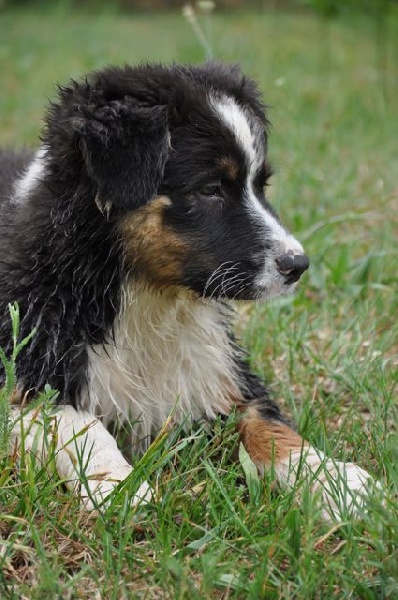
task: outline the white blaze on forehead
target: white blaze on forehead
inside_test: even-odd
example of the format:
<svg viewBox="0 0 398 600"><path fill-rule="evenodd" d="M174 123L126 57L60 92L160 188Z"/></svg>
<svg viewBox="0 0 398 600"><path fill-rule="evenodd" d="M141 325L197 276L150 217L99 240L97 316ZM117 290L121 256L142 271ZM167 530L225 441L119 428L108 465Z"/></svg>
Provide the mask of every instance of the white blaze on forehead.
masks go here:
<svg viewBox="0 0 398 600"><path fill-rule="evenodd" d="M262 125L255 120L254 117L250 117L247 110L237 104L235 100L227 96L223 96L218 98L212 97L210 101L213 108L223 122L233 134L240 148L244 153L247 158L250 174L250 179L265 159L262 138Z"/></svg>

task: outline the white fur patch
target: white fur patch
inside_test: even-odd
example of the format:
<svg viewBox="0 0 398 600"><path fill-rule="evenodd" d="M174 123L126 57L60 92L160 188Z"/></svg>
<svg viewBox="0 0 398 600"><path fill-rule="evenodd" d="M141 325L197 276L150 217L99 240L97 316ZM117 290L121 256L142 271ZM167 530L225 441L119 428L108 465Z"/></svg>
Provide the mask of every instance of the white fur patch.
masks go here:
<svg viewBox="0 0 398 600"><path fill-rule="evenodd" d="M271 241L275 242L275 251L276 255L284 254L290 251L295 255L304 253L304 249L298 240L284 228L276 218L261 205L250 186L248 192L248 206L251 213L255 216L256 220L262 220L269 233L267 235Z"/></svg>
<svg viewBox="0 0 398 600"><path fill-rule="evenodd" d="M15 204L23 203L33 189L34 190L43 178L45 174L45 168L46 164L45 160L46 150L43 146L36 153L34 158L21 178L16 181L14 185L14 191L13 200Z"/></svg>
<svg viewBox="0 0 398 600"><path fill-rule="evenodd" d="M291 453L290 457L277 463L275 469L278 478L290 488L294 488L298 479L304 478L309 482L314 493L319 495L322 505L322 517L327 521L340 521L350 516L359 515L366 510L366 499L374 488L381 489L380 483L375 481L370 474L355 464L343 462L327 458L321 451L311 446L304 446L302 451L298 450Z"/></svg>
<svg viewBox="0 0 398 600"><path fill-rule="evenodd" d="M249 173L249 180L251 181L258 170L264 162L265 158L265 151L263 145L263 126L257 119L241 106L232 98L228 96L220 96L216 97L210 97L210 103L213 109L232 133L236 141L246 157Z"/></svg>
<svg viewBox="0 0 398 600"><path fill-rule="evenodd" d="M249 177L250 181L263 163L265 158L264 149L260 142L262 131L262 125L256 121L254 117L249 117L248 112L237 104L233 98L226 96L216 97L212 97L210 101L213 108L224 123L232 132L238 144L245 155L249 169Z"/></svg>
<svg viewBox="0 0 398 600"><path fill-rule="evenodd" d="M193 298L185 292L155 292L131 283L126 289L121 313L114 326L114 339L104 346L88 348L89 359L87 396L83 403L84 408L100 416L105 423L116 420L134 423L133 444L141 443L141 447L145 448L151 435L156 433L170 414L175 423L189 422L207 416L210 420L218 414L227 414L230 410L233 399L239 398L240 394L234 373L233 350L222 322L222 315L215 301Z"/></svg>

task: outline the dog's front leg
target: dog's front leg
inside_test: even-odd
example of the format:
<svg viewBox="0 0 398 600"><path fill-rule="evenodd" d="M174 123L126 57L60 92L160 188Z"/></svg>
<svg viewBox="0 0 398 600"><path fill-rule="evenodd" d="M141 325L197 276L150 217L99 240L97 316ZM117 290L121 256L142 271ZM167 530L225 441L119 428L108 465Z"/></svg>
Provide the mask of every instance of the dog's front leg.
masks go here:
<svg viewBox="0 0 398 600"><path fill-rule="evenodd" d="M309 482L311 489L321 500L322 517L326 520L341 520L350 515L360 513L364 506L367 496L374 486L381 487L366 471L354 464L338 461L328 458L320 451L314 448L292 429L282 421L265 419L256 407L252 406L244 412L238 426L242 441L251 458L261 473L267 468L273 468L279 481L290 489L294 489L302 478Z"/></svg>
<svg viewBox="0 0 398 600"><path fill-rule="evenodd" d="M84 507L90 510L102 503L119 483L126 479L133 467L126 461L117 446L116 441L97 418L88 412L75 410L71 405L60 406L50 417L44 418L40 411L33 410L15 419L12 434L14 444L20 448L22 443L25 451L35 452L40 458L45 459L51 449L54 451L57 469L60 477L72 489L80 495ZM150 496L150 489L145 481L140 487L133 499L132 505Z"/></svg>

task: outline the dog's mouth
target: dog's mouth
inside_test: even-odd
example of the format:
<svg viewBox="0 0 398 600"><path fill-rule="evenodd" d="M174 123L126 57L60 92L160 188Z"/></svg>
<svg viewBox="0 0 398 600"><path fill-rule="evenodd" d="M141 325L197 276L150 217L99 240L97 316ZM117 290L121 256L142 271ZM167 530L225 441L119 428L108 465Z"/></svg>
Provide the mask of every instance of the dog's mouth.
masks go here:
<svg viewBox="0 0 398 600"><path fill-rule="evenodd" d="M292 293L304 272L309 268L309 258L303 253L294 253L290 251L275 258L269 258L265 260L256 260L252 262L236 262L228 261L223 263L210 274L202 292L202 297L235 300L265 300Z"/></svg>

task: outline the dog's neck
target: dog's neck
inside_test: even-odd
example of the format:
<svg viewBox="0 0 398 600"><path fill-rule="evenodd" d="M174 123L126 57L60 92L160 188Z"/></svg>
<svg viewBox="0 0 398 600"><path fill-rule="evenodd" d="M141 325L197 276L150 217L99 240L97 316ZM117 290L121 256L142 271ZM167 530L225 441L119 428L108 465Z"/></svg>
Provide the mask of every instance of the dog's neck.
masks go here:
<svg viewBox="0 0 398 600"><path fill-rule="evenodd" d="M102 416L105 423L114 420L137 421L137 439L147 438L158 430L169 415L178 423L230 413L231 404L240 398L239 383L236 379L235 351L225 327L226 312L222 305L216 301L197 297L180 289L157 292L141 285L130 283L125 286L119 315L115 322L112 339L105 345L89 348L88 387L89 393L84 407Z"/></svg>

